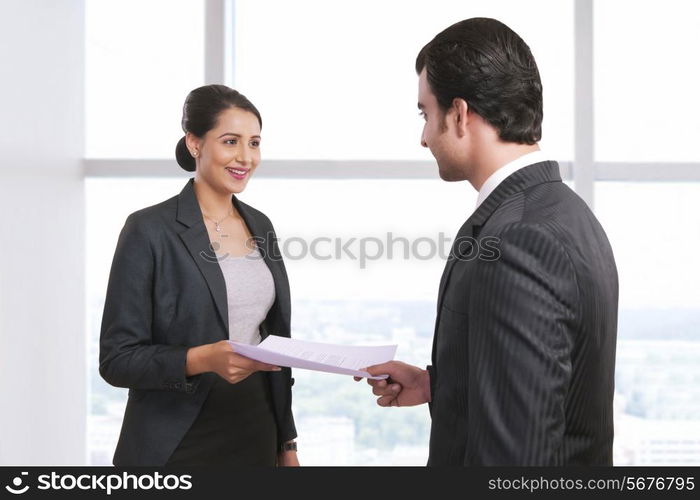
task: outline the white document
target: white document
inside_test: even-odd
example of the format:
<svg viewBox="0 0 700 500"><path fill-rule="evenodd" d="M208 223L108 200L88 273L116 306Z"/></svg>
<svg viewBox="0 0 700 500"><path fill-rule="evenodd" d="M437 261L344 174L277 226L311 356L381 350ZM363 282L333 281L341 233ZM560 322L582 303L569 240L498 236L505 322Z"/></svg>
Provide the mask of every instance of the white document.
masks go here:
<svg viewBox="0 0 700 500"><path fill-rule="evenodd" d="M375 379L385 379L388 375L372 376L368 373L359 369L393 360L398 345L374 346L347 346L298 340L269 334L259 345L251 345L230 341L234 351L246 357L274 365L349 375Z"/></svg>

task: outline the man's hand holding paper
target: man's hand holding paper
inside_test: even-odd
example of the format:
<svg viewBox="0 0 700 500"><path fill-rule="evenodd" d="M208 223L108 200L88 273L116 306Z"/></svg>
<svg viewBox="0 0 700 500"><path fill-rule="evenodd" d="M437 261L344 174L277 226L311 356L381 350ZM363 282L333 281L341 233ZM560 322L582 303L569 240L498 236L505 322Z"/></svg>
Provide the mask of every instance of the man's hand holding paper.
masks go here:
<svg viewBox="0 0 700 500"><path fill-rule="evenodd" d="M357 376L378 379L387 378L386 374L377 372L373 374L360 370L364 367L384 363L393 359L396 351L397 345L371 346L348 346L305 341L272 335L268 335L261 343L256 346L230 341L234 351L243 356L259 361L273 365Z"/></svg>

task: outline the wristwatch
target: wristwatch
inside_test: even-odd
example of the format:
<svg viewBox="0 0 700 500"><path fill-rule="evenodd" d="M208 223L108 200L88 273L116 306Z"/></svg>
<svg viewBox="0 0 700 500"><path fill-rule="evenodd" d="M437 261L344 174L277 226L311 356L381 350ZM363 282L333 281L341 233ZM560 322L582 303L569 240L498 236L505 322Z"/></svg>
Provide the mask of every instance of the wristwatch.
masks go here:
<svg viewBox="0 0 700 500"><path fill-rule="evenodd" d="M297 445L296 441L291 441L293 442L286 442L280 445L279 451L281 452L292 451L297 451Z"/></svg>

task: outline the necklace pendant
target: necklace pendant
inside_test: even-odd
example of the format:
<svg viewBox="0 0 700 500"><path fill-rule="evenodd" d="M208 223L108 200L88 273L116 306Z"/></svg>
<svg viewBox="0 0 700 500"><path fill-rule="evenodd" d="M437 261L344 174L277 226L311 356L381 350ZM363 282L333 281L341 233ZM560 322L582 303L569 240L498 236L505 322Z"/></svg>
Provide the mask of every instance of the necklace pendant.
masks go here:
<svg viewBox="0 0 700 500"><path fill-rule="evenodd" d="M218 223L216 225L216 229L214 229L218 232L222 231L221 230L221 229Z"/></svg>

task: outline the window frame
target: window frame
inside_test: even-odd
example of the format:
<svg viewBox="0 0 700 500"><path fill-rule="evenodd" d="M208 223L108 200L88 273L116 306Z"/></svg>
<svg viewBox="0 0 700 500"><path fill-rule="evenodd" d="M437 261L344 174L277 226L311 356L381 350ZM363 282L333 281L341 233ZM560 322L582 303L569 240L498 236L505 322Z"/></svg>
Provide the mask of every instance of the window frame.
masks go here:
<svg viewBox="0 0 700 500"><path fill-rule="evenodd" d="M595 160L594 128L594 19L593 14L594 0L574 0L574 160L559 161L563 180L573 181L574 190L594 209L594 185L599 181L700 181L700 162L610 162ZM261 178L330 179L356 178L377 179L414 179L435 177L434 163L430 161L374 160L308 160L287 159L265 161L266 168L255 174ZM235 0L205 0L205 84L224 82L233 84L235 80L233 56L234 52ZM120 159L83 158L83 174L84 178L97 177L171 177L184 175L172 169L172 160L136 158Z"/></svg>

